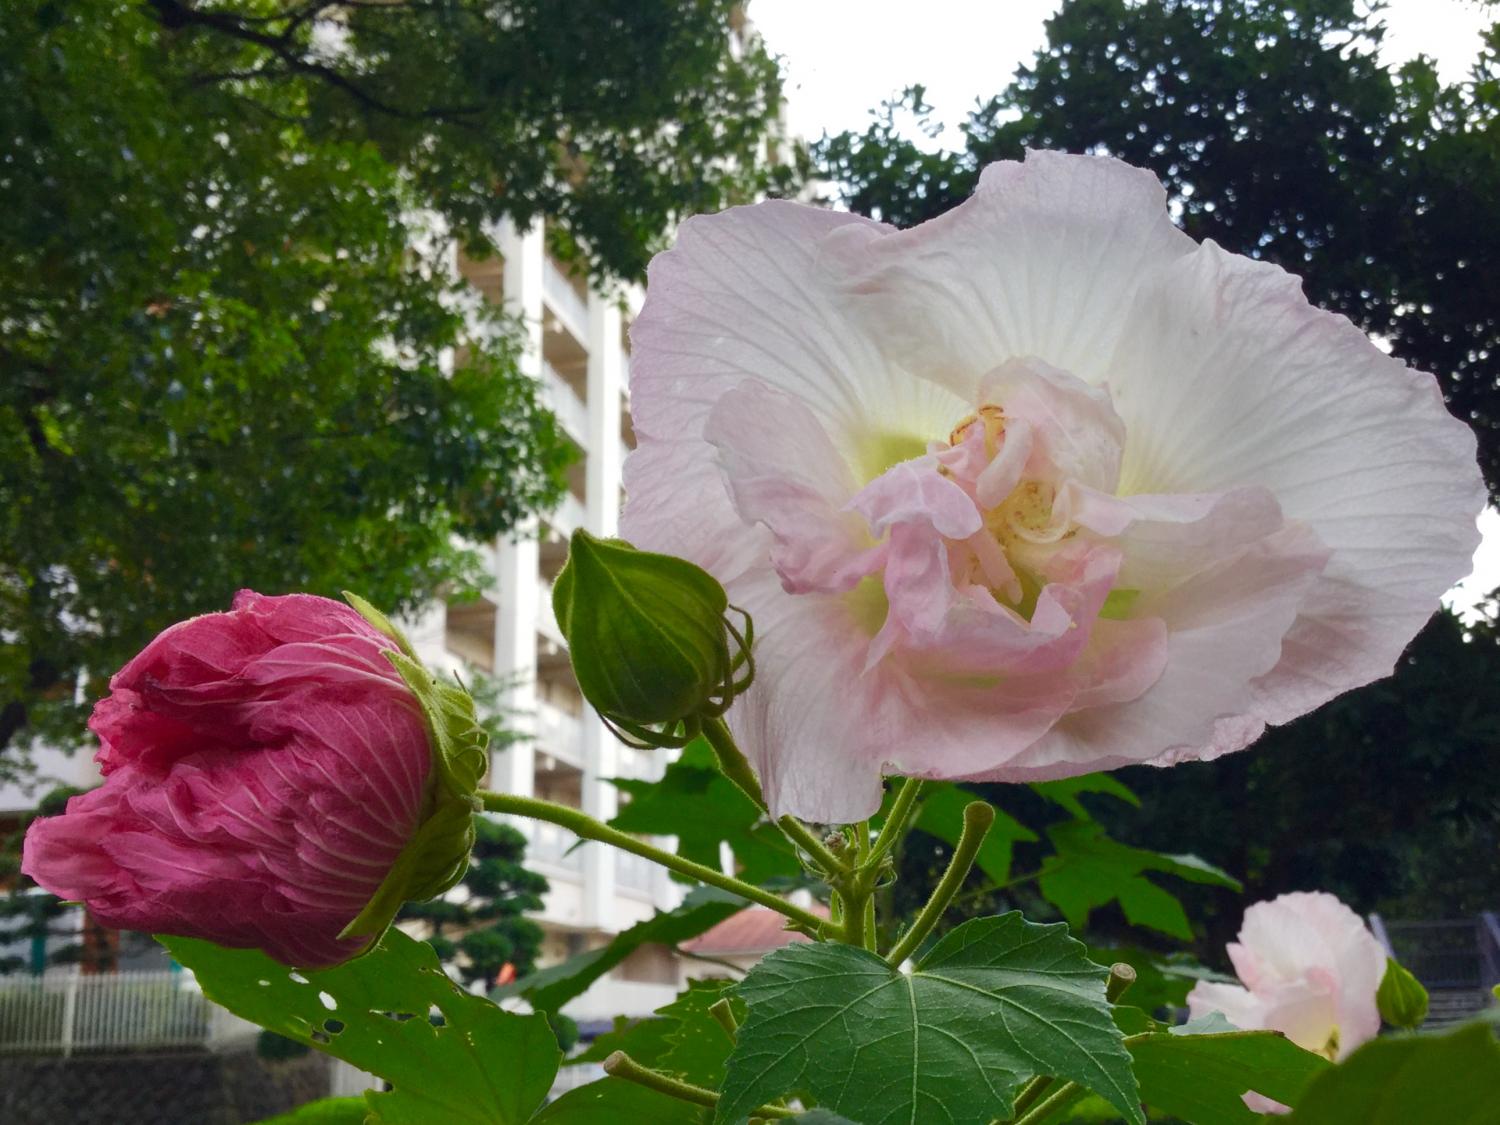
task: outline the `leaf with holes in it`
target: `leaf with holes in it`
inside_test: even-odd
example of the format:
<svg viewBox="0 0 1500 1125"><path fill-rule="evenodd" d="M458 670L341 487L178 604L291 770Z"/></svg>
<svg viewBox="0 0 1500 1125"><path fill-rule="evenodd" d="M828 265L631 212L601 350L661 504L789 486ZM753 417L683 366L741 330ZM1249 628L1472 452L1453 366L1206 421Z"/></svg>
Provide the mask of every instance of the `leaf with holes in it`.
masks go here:
<svg viewBox="0 0 1500 1125"><path fill-rule="evenodd" d="M430 946L392 928L370 952L332 969L296 972L255 950L229 950L202 940L173 937L158 938L176 960L193 971L205 995L241 1017L344 1060L393 1084L393 1092L367 1094L373 1118L384 1125L428 1125L436 1120L457 1125L509 1125L528 1121L549 1091L562 1054L544 1015L523 1016L501 1010L489 1001L463 991L443 973Z"/></svg>
<svg viewBox="0 0 1500 1125"><path fill-rule="evenodd" d="M1014 913L969 921L947 934L910 973L900 972L865 950L833 944L801 944L772 953L750 971L737 990L749 1007L726 1076L715 1122L738 1125L758 1105L788 1093L806 1093L821 1106L866 1125L980 1125L1009 1115L1020 1084L1039 1074L1071 1079L1105 1097L1131 1123L1143 1122L1130 1060L1104 994L1108 971L1086 959L1084 945L1069 937L1065 924L1035 925Z"/></svg>

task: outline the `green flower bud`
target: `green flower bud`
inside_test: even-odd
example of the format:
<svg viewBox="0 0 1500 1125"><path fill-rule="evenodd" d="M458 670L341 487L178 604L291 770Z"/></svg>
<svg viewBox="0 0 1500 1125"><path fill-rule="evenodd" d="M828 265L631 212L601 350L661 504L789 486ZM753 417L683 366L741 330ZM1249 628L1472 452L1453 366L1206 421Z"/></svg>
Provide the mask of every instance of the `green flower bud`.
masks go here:
<svg viewBox="0 0 1500 1125"><path fill-rule="evenodd" d="M382 933L404 902L431 899L457 884L467 871L475 837L473 816L481 807L476 791L487 769L487 734L479 724L472 698L459 682L437 678L421 664L406 637L386 617L362 598L346 592L345 599L375 628L393 639L401 650L385 654L422 707L434 760L427 782L426 813L420 825L365 908L343 931L344 938Z"/></svg>
<svg viewBox="0 0 1500 1125"><path fill-rule="evenodd" d="M1380 1016L1388 1025L1400 1029L1415 1029L1421 1026L1427 1016L1429 1001L1427 990L1409 971L1393 959L1388 958L1386 971L1377 992L1376 1000Z"/></svg>
<svg viewBox="0 0 1500 1125"><path fill-rule="evenodd" d="M582 694L621 739L639 747L679 747L698 735L705 720L721 716L753 679L752 630L748 616L736 609L744 624L743 634L728 619L729 602L721 585L701 568L678 558L638 550L622 540L596 538L581 530L573 534L568 560L554 585L553 604Z"/></svg>

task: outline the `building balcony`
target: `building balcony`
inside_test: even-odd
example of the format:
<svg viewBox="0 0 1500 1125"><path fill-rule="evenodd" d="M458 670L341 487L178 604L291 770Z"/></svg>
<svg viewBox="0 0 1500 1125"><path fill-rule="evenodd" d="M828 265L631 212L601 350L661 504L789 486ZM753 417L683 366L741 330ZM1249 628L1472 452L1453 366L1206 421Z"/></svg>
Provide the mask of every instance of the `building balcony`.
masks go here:
<svg viewBox="0 0 1500 1125"><path fill-rule="evenodd" d="M570 538L574 530L586 525L586 509L583 502L569 491L555 509L542 517L547 524L564 538Z"/></svg>
<svg viewBox="0 0 1500 1125"><path fill-rule="evenodd" d="M543 362L540 383L542 403L555 415L567 435L582 448L587 448L588 436L588 410L576 391L551 364Z"/></svg>
<svg viewBox="0 0 1500 1125"><path fill-rule="evenodd" d="M537 630L541 636L559 646L565 646L565 642L553 608L552 599L553 590L552 583L544 578L539 578Z"/></svg>
<svg viewBox="0 0 1500 1125"><path fill-rule="evenodd" d="M538 701L535 708L536 722L536 749L556 759L579 768L583 766L583 736L580 718L550 704Z"/></svg>
<svg viewBox="0 0 1500 1125"><path fill-rule="evenodd" d="M530 821L518 822L528 836L527 862L542 864L548 868L569 872L582 872L583 854L581 848L573 848L578 842L578 837L565 829L547 822Z"/></svg>
<svg viewBox="0 0 1500 1125"><path fill-rule="evenodd" d="M544 263L542 285L544 302L570 335L581 344L588 340L588 315L586 302L552 258L548 257Z"/></svg>

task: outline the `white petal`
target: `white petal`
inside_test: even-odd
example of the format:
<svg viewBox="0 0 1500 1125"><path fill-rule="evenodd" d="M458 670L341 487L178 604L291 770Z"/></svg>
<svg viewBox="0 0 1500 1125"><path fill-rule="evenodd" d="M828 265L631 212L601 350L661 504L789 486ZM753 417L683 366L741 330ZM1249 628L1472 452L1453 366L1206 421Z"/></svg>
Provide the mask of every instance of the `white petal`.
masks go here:
<svg viewBox="0 0 1500 1125"><path fill-rule="evenodd" d="M1169 221L1163 188L1152 174L1106 157L1029 152L1024 163L996 163L984 169L976 195L944 215L905 232L874 240L860 232L840 232L830 240L830 252L840 252L854 277L847 298L867 330L919 375L950 386L966 403L974 400L981 377L1009 358L1033 356L1096 385L1109 380L1106 363L1124 329L1136 290L1150 270L1191 251L1195 244Z"/></svg>
<svg viewBox="0 0 1500 1125"><path fill-rule="evenodd" d="M1163 596L1142 598L1131 611L1134 618L1160 617L1169 629L1167 665L1154 685L1137 700L1072 712L999 776L1011 779L1052 778L1144 761L1162 764L1215 757L1246 746L1264 730L1251 680L1275 665L1280 656L1281 639L1326 560L1326 552L1305 527L1293 524L1195 575Z"/></svg>
<svg viewBox="0 0 1500 1125"><path fill-rule="evenodd" d="M1271 723L1285 722L1342 692L1388 674L1405 645L1437 607L1439 596L1466 573L1478 537L1472 523L1484 500L1471 430L1445 411L1435 380L1384 355L1347 319L1311 308L1291 274L1205 245L1166 268L1136 304L1129 331L1111 362L1110 389L1128 430L1121 492L1206 492L1256 485L1274 493L1287 519L1306 521L1333 554L1286 639L1282 660L1259 681L1256 713Z"/></svg>

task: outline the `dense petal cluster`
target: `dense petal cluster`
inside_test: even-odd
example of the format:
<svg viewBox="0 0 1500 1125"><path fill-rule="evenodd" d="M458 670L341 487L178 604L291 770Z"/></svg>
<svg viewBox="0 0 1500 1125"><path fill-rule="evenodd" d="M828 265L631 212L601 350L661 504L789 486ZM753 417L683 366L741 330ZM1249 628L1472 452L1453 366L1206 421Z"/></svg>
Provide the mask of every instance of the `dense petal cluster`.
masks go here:
<svg viewBox="0 0 1500 1125"><path fill-rule="evenodd" d="M1378 1033L1381 1023L1376 997L1387 967L1387 952L1357 914L1330 893L1289 893L1247 908L1237 940L1226 948L1241 985L1200 981L1188 995L1189 1013L1194 1018L1218 1012L1240 1030L1276 1030L1303 1048L1339 1061ZM1261 1096L1246 1098L1253 1110L1274 1111L1284 1108Z"/></svg>
<svg viewBox="0 0 1500 1125"><path fill-rule="evenodd" d="M651 267L647 301L633 328L632 411L639 444L627 460L624 535L642 549L681 555L707 569L755 620L758 677L728 719L759 771L772 809L826 822L860 819L877 808L881 774L988 780L1045 780L1133 763L1210 758L1246 746L1264 730L1384 674L1470 561L1483 497L1472 432L1445 412L1435 381L1382 353L1346 319L1311 308L1292 275L1188 238L1172 224L1155 177L1111 159L1035 153L985 170L975 196L945 216L904 232L853 216L779 201L693 219Z"/></svg>
<svg viewBox="0 0 1500 1125"><path fill-rule="evenodd" d="M317 968L350 958L382 931L342 936L375 895L430 812L435 766L423 707L388 657L399 645L349 606L307 594L271 598L242 590L229 613L203 615L168 628L118 673L91 718L104 785L71 800L64 815L34 822L24 842L23 870L51 892L86 903L95 918L112 928L202 937L230 947L257 947L288 964Z"/></svg>

